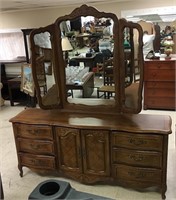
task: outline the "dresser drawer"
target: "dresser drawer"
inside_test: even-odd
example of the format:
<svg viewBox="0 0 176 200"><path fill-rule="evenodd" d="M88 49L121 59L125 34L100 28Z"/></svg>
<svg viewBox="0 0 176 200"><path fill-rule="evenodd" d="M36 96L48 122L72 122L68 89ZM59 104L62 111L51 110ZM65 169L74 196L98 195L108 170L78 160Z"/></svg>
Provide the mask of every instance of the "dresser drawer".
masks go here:
<svg viewBox="0 0 176 200"><path fill-rule="evenodd" d="M52 141L37 140L33 140L27 139L18 138L17 140L19 151L24 152L26 152L38 154L45 154L54 155L54 145Z"/></svg>
<svg viewBox="0 0 176 200"><path fill-rule="evenodd" d="M16 129L15 134L17 137L21 137L35 139L47 139L51 140L53 139L52 128L49 126L32 125L18 124L16 124L14 125Z"/></svg>
<svg viewBox="0 0 176 200"><path fill-rule="evenodd" d="M157 184L161 183L161 177L162 171L158 169L135 167L123 165L114 165L113 168L113 173L114 177L118 179L119 180L123 180L123 181L127 180L128 181L149 182L153 182Z"/></svg>
<svg viewBox="0 0 176 200"><path fill-rule="evenodd" d="M166 81L168 82L164 81L156 81L158 82L154 81L146 81L145 84L145 88L148 89L152 89L150 88L155 89L162 89L166 91L169 89L170 91L171 89L173 93L175 93L176 85L175 87L176 82L174 81Z"/></svg>
<svg viewBox="0 0 176 200"><path fill-rule="evenodd" d="M144 80L147 81L175 81L175 69L162 69L158 70L152 69L148 69L144 71Z"/></svg>
<svg viewBox="0 0 176 200"><path fill-rule="evenodd" d="M115 132L115 130L112 134L112 146L115 147L121 147L134 149L141 150L147 150L162 151L163 139L163 137L158 135L148 134L150 135L144 134L127 133L123 132Z"/></svg>
<svg viewBox="0 0 176 200"><path fill-rule="evenodd" d="M22 153L17 154L19 155L20 163L23 166L25 166L33 168L48 169L55 169L55 157L51 156L34 155L30 154Z"/></svg>
<svg viewBox="0 0 176 200"><path fill-rule="evenodd" d="M114 148L112 150L112 163L115 164L121 163L122 164L127 164L141 166L153 167L160 168L162 167L162 155L160 152L144 151L130 150L126 149Z"/></svg>
<svg viewBox="0 0 176 200"><path fill-rule="evenodd" d="M176 62L174 61L145 61L144 68L147 70L153 70L151 69L160 70L175 70L175 64Z"/></svg>
<svg viewBox="0 0 176 200"><path fill-rule="evenodd" d="M152 108L171 109L175 109L175 97L159 97L153 96L155 97L149 97L145 96L144 101L144 107Z"/></svg>
<svg viewBox="0 0 176 200"><path fill-rule="evenodd" d="M149 97L163 97L168 98L172 97L175 98L175 90L172 86L172 88L158 88L154 87L152 88L145 88L145 95L147 95Z"/></svg>

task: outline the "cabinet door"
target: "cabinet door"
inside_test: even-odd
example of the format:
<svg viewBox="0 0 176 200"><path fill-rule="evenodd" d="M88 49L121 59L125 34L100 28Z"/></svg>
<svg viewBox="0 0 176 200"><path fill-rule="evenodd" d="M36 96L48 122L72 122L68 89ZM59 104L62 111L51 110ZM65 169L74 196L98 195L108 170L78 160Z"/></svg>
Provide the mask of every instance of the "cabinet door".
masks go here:
<svg viewBox="0 0 176 200"><path fill-rule="evenodd" d="M110 162L109 161L109 133L108 131L100 130L81 130L82 144L82 148L84 171L85 174L92 174L105 176L109 176L110 172L109 167Z"/></svg>
<svg viewBox="0 0 176 200"><path fill-rule="evenodd" d="M82 172L81 155L80 138L80 134L78 129L69 128L57 127L55 128L56 132L57 146L59 165L59 167L62 171L63 170L78 172Z"/></svg>

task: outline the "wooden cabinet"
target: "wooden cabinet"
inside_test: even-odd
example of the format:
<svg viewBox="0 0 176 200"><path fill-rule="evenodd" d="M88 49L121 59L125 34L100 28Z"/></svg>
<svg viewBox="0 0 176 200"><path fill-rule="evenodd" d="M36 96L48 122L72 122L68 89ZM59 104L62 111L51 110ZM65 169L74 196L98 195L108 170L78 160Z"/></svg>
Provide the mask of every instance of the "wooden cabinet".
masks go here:
<svg viewBox="0 0 176 200"><path fill-rule="evenodd" d="M170 60L149 60L145 61L144 70L144 109L152 108L161 109L175 109L175 101L176 97L175 93L176 87L175 75L176 65L176 60L172 59Z"/></svg>
<svg viewBox="0 0 176 200"><path fill-rule="evenodd" d="M111 183L133 188L140 189L148 187L155 186L159 188L162 194L164 200L166 191L167 179L167 164L168 136L171 132L171 120L169 116L139 114L135 115L123 114L110 115L77 113L58 111L54 112L49 110L34 109L26 109L10 120L13 124L14 134L16 145L18 161L18 166L20 171L20 175L23 176L23 172L22 167L25 166L40 173L50 172L62 176L74 179L83 183L91 183L102 182Z"/></svg>
<svg viewBox="0 0 176 200"><path fill-rule="evenodd" d="M59 127L55 127L56 133L57 143L58 153L60 170L66 174L68 174L74 178L80 179L81 182L94 182L97 180L101 179L101 176L110 176L109 149L109 132L102 130L87 130ZM88 180L87 175L91 175ZM82 176L77 176L80 175Z"/></svg>
<svg viewBox="0 0 176 200"><path fill-rule="evenodd" d="M58 157L60 158L58 161L60 170L64 172L69 171L75 173L81 173L82 171L81 149L80 138L80 133L79 129L69 128L59 127L55 127L56 136L57 144L57 149Z"/></svg>

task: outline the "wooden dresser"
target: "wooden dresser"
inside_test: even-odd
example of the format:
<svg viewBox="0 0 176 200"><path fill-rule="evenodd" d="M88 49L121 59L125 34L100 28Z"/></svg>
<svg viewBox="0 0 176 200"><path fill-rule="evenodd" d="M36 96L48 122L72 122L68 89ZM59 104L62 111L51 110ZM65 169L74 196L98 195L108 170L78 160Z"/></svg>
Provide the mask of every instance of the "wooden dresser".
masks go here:
<svg viewBox="0 0 176 200"><path fill-rule="evenodd" d="M139 189L155 186L159 188L164 200L167 187L167 164L168 142L168 136L171 132L171 120L169 116L137 114L111 114L113 115L65 112L57 110L44 110L35 108L31 108L23 111L9 121L13 123L14 134L18 159L18 167L20 171L20 175L23 176L23 166L27 167L40 173L54 172L61 176L64 176L88 184L99 182L113 183L127 187Z"/></svg>
<svg viewBox="0 0 176 200"><path fill-rule="evenodd" d="M176 102L175 104L176 98L176 57L169 60L164 59L156 60L145 60L144 69L144 109L152 108L159 109L175 109L176 107Z"/></svg>

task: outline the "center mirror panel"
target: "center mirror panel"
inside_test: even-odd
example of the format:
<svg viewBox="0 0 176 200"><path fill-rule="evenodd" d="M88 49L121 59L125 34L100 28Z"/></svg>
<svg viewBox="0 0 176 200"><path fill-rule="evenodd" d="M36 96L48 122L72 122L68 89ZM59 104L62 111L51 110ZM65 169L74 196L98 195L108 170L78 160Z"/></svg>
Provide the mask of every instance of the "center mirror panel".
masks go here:
<svg viewBox="0 0 176 200"><path fill-rule="evenodd" d="M63 55L58 62L58 66L63 73L65 78L60 84L63 86L62 89L65 101L63 106L67 109L84 109L95 112L119 112L120 107L119 104L119 80L118 55L119 57L118 48L118 19L114 14L110 13L99 12L95 8L84 5L79 8L74 10L71 14L57 19L55 23L58 28L58 44L59 54Z"/></svg>

